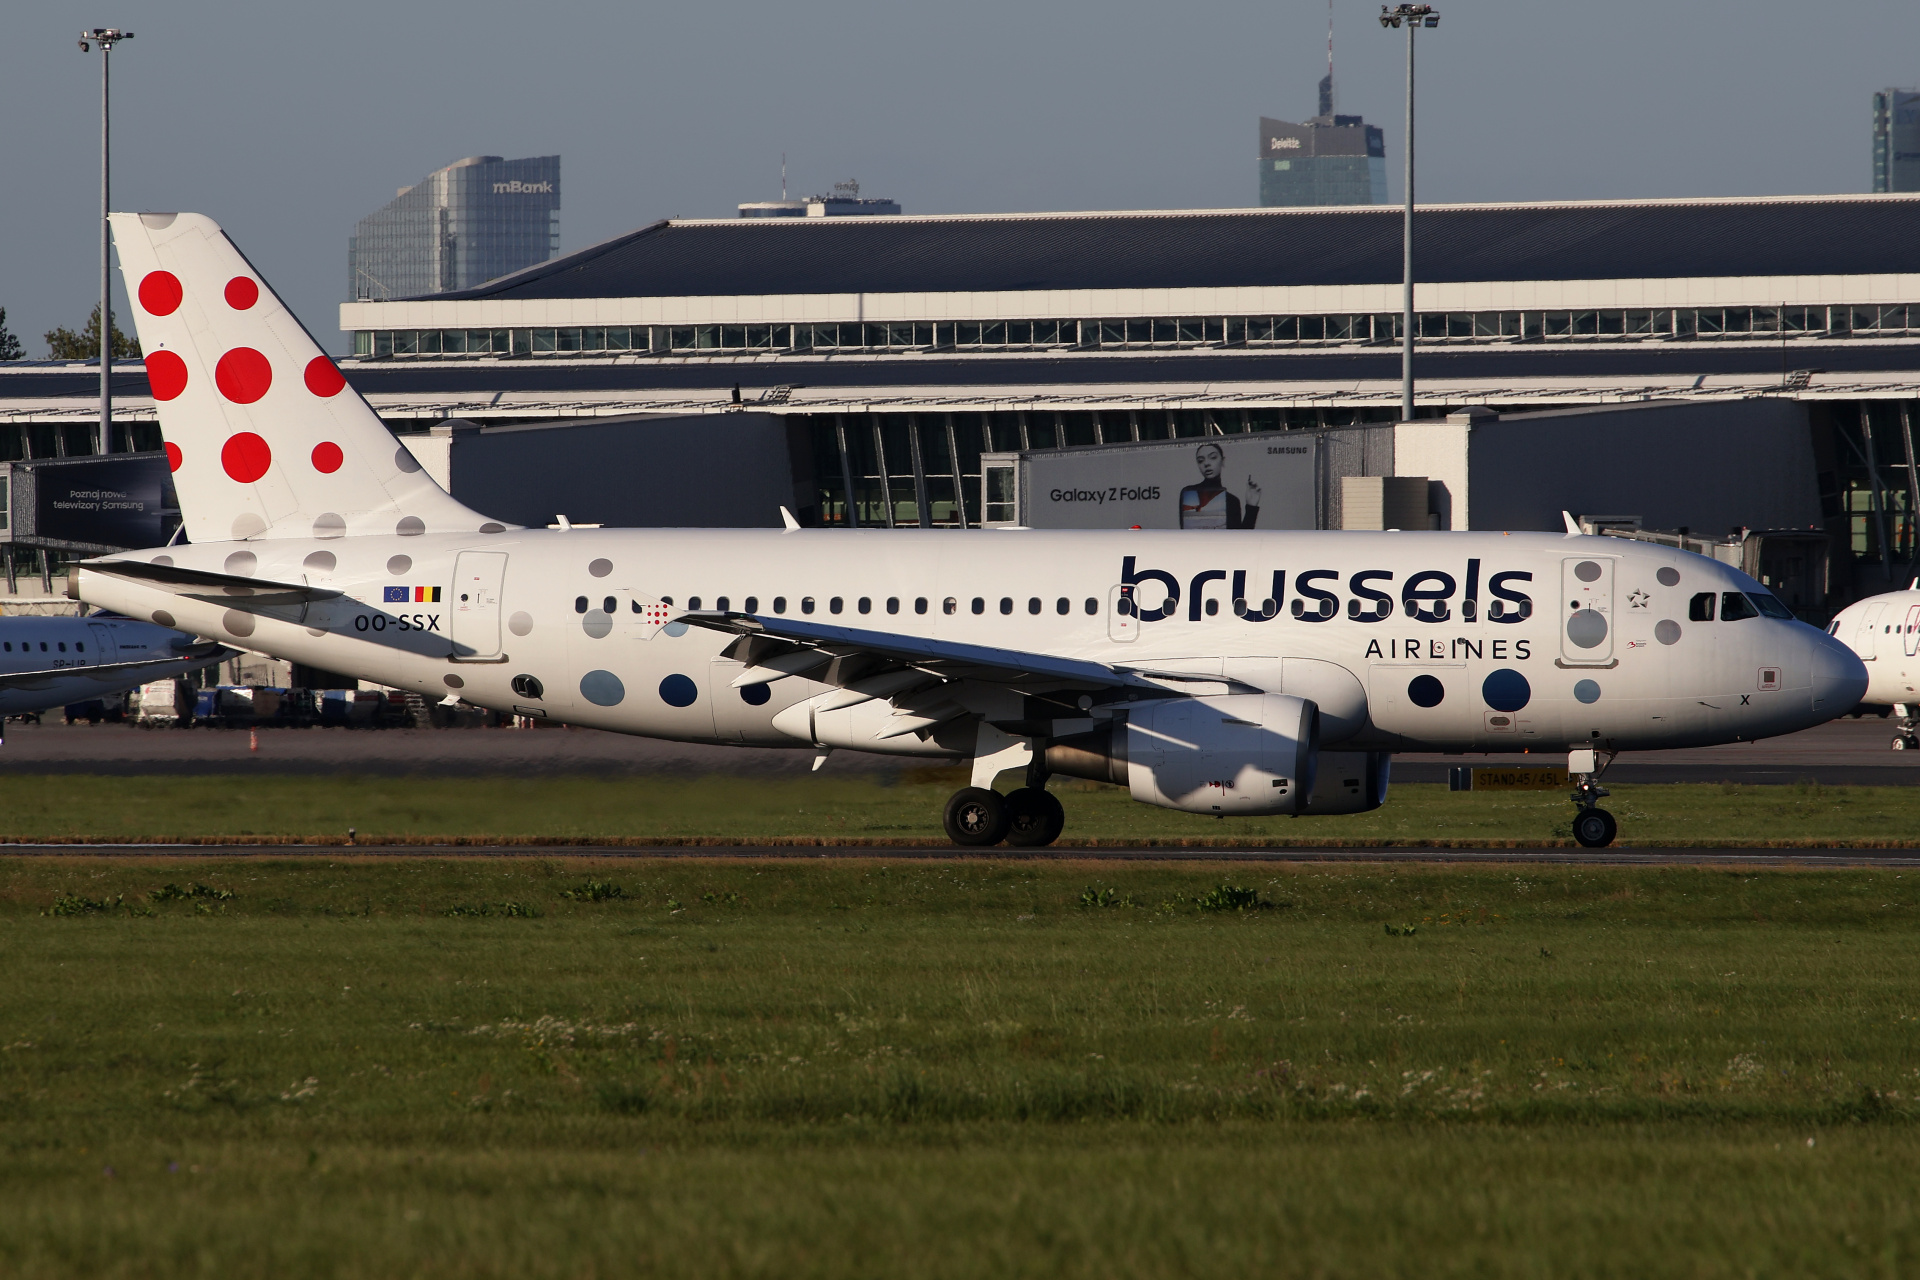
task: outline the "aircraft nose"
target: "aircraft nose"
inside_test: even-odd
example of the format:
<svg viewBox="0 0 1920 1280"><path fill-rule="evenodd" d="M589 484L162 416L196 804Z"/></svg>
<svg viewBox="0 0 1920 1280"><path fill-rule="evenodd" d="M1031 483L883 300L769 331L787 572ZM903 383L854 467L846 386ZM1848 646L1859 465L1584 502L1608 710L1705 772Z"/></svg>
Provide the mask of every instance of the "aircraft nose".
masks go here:
<svg viewBox="0 0 1920 1280"><path fill-rule="evenodd" d="M1868 685L1868 674L1863 662L1853 651L1837 639L1822 633L1817 636L1812 661L1812 711L1824 720L1836 718L1853 710L1865 693Z"/></svg>

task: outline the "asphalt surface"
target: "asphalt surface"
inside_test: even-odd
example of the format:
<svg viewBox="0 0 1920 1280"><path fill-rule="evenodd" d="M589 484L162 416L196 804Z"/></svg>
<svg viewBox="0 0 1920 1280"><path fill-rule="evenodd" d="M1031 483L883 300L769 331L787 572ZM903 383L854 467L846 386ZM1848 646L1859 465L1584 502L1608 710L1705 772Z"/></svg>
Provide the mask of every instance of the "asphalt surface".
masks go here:
<svg viewBox="0 0 1920 1280"><path fill-rule="evenodd" d="M407 845L360 845L0 844L0 857L123 858L519 858L730 859L930 861L1169 862L1283 864L1341 863L1514 864L1621 866L1708 866L1776 868L1920 867L1920 849L1775 849L1611 848L1598 850L1558 847L1479 849L1433 848L1285 848L1281 849L1125 847L967 850L954 847L763 846Z"/></svg>
<svg viewBox="0 0 1920 1280"><path fill-rule="evenodd" d="M114 775L325 774L700 776L716 774L755 777L800 775L811 770L815 754L809 749L736 748L664 742L588 729L459 729L435 730L265 729L252 736L245 729L148 729L112 724L67 726L50 717L44 725L9 723L0 746L0 775L81 773ZM1839 720L1798 734L1734 746L1622 755L1606 774L1607 783L1708 782L1782 784L1811 780L1827 785L1920 785L1920 752L1892 752L1893 720ZM1401 783L1443 783L1454 765L1564 765L1564 755L1408 755L1395 756L1392 779ZM821 774L894 775L943 762L835 751Z"/></svg>

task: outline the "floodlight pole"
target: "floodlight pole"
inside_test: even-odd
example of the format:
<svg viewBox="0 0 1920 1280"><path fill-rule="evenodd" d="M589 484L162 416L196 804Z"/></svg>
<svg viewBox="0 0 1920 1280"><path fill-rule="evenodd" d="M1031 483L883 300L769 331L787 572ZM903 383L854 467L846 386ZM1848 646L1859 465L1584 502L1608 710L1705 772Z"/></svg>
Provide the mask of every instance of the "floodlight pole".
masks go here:
<svg viewBox="0 0 1920 1280"><path fill-rule="evenodd" d="M1416 319L1414 293L1415 109L1415 35L1420 26L1437 27L1440 15L1430 5L1403 3L1392 9L1382 5L1380 19L1382 27L1405 28L1407 36L1405 104L1404 211L1403 219L1402 421L1412 421L1415 412L1414 349Z"/></svg>
<svg viewBox="0 0 1920 1280"><path fill-rule="evenodd" d="M102 453L113 453L111 371L113 328L110 307L111 242L109 216L110 200L110 51L116 42L133 38L134 32L108 28L82 31L79 46L82 52L89 52L90 44L97 43L102 55L100 189L100 405L99 448Z"/></svg>

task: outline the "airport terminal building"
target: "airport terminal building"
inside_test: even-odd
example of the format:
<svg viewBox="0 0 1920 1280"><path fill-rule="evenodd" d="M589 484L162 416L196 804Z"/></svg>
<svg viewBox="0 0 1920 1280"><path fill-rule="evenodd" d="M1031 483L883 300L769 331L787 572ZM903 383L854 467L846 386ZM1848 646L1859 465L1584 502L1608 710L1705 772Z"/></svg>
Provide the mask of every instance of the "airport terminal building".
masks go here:
<svg viewBox="0 0 1920 1280"><path fill-rule="evenodd" d="M1430 206L1417 214L1418 421L1399 425L1400 211L1365 207L1005 215L669 220L471 288L341 305L348 378L465 501L506 518L638 524L775 524L782 504L813 525L891 527L1156 521L1165 515L1051 500L1164 454L1174 492L1192 485L1198 444L1217 440L1232 485L1250 478L1230 453L1262 440L1260 458L1313 473L1271 476L1258 527L1352 527L1348 480L1419 476L1431 482L1425 518L1438 527L1558 527L1561 508L1608 523L1726 537L1731 526L1823 533L1833 539L1837 593L1851 590L1848 560L1902 574L1915 556L1912 414L1920 397L1920 197L1882 196ZM83 366L15 364L0 372L0 458L90 451L93 377ZM141 442L154 415L138 364L127 365L118 407Z"/></svg>

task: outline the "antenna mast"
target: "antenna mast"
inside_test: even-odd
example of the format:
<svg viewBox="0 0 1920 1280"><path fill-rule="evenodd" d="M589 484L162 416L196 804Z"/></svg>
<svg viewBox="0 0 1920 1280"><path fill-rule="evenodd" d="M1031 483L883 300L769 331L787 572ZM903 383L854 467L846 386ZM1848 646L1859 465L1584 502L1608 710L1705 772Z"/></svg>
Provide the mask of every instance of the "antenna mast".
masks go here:
<svg viewBox="0 0 1920 1280"><path fill-rule="evenodd" d="M783 203L788 200L786 166L786 153L783 152L781 163L781 200Z"/></svg>
<svg viewBox="0 0 1920 1280"><path fill-rule="evenodd" d="M1319 116L1331 117L1335 110L1334 80L1333 75L1334 5L1333 0L1328 1L1329 16L1327 51L1327 73L1319 87Z"/></svg>

